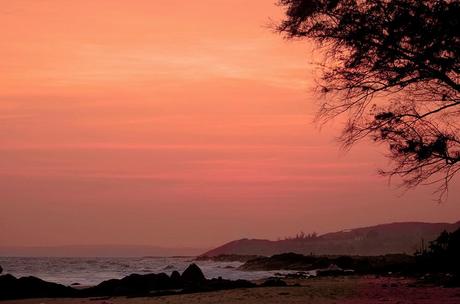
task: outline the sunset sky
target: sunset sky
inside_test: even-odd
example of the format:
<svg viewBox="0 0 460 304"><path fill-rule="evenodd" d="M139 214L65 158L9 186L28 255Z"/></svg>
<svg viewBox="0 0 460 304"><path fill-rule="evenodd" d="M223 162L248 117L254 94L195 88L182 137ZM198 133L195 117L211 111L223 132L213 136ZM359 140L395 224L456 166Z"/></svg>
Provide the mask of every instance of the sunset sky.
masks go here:
<svg viewBox="0 0 460 304"><path fill-rule="evenodd" d="M313 123L318 98L313 91L318 73L312 63L320 57L306 41L286 41L268 26L283 16L273 0L204 0L190 1L168 0L14 0L0 0L0 246L46 246L80 244L132 244L180 247L187 246L208 248L242 237L275 239L303 231L320 233L367 225L398 221L460 221L460 188L453 183L446 202L438 205L429 186L405 193L375 173L387 164L383 148L364 141L349 152L342 151L335 139L341 128L340 121L321 127Z"/></svg>

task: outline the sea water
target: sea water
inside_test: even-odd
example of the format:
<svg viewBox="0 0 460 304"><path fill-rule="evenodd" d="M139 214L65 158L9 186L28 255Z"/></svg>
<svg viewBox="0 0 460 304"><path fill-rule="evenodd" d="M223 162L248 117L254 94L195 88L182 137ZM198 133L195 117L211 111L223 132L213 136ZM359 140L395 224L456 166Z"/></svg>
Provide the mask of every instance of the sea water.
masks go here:
<svg viewBox="0 0 460 304"><path fill-rule="evenodd" d="M154 273L165 273L169 274L175 270L181 272L191 263L196 263L202 270L207 279L221 277L225 279L239 279L254 280L267 278L280 273L283 274L291 273L294 271L244 271L237 268L243 264L239 262L194 261L194 257L150 257L128 258L109 258L105 257L97 258L84 258L80 257L76 258L47 257L0 257L0 264L3 268L3 274L8 273L14 275L15 277L34 276L47 281L68 285L76 283L83 286L92 286L109 279L118 279L133 273L141 274Z"/></svg>

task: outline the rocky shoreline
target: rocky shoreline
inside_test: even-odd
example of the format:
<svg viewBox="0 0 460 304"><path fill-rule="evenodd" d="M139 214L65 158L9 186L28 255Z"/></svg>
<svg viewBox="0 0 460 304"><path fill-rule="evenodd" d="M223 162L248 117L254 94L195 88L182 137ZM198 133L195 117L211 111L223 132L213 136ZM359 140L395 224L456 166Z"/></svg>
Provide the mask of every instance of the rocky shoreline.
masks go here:
<svg viewBox="0 0 460 304"><path fill-rule="evenodd" d="M119 296L138 297L183 294L243 288L251 288L261 286L286 286L286 283L278 279L270 279L262 283L258 284L245 280L229 280L220 278L206 279L201 270L196 264L190 264L186 270L181 274L175 270L170 276L164 273L139 275L141 274L132 274L121 279L113 279L105 281L95 286L86 288L75 288L55 283L47 282L35 277L26 277L16 278L10 274L0 275L0 300L22 299L33 298L76 298L99 297L115 297Z"/></svg>
<svg viewBox="0 0 460 304"><path fill-rule="evenodd" d="M239 257L234 255L211 258L220 261L226 261L230 260L245 261L238 269L246 271L266 271L283 270L283 272L263 281L253 282L246 280L231 280L220 278L207 279L200 268L195 264L190 264L182 274L174 270L169 276L165 273L132 274L120 279L112 279L104 281L96 286L84 287L76 285L67 286L55 283L48 282L35 277L25 277L17 278L9 274L0 275L0 300L36 298L79 298L102 297L145 297L188 294L192 293L261 287L279 287L288 286L287 282L294 280L303 280L313 277L345 277L349 276L362 277L367 275L411 278L423 284L427 283L447 287L460 287L460 275L451 268L452 272L440 267L433 263L429 256L411 256L403 254L395 254L380 256L308 256L292 253L286 253L267 257L251 257L247 256ZM287 274L286 270L293 270ZM0 274L2 269L0 265Z"/></svg>
<svg viewBox="0 0 460 304"><path fill-rule="evenodd" d="M347 270L352 270L357 273L364 274L375 274L393 272L403 272L407 273L413 271L416 267L416 261L414 256L402 254L392 254L380 256L323 256L305 255L293 253L285 253L266 257L259 257L247 261L238 269L249 271L253 271L290 270L294 270L309 271L335 268L337 270L341 269L345 272Z"/></svg>

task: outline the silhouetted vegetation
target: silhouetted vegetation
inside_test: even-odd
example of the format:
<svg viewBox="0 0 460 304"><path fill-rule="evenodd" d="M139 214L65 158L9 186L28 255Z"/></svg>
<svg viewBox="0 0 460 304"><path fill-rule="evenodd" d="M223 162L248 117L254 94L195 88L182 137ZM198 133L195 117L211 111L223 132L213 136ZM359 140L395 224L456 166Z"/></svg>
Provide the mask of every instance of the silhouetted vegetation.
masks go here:
<svg viewBox="0 0 460 304"><path fill-rule="evenodd" d="M222 255L269 256L289 252L304 254L338 256L343 255L360 256L368 256L404 253L412 255L419 247L419 243L422 238L426 240L434 240L443 230L452 231L460 227L460 222L450 224L448 223L394 223L346 230L319 235L300 233L293 237L289 237L275 241L255 239L244 239L232 241L202 254L211 257ZM237 257L229 257L234 260Z"/></svg>
<svg viewBox="0 0 460 304"><path fill-rule="evenodd" d="M341 137L345 146L349 147L359 140L369 137L377 142L388 144L390 158L394 165L387 171L381 171L385 176L401 176L406 187L414 187L425 182L438 184L441 196L446 193L448 183L460 169L460 141L459 136L460 80L460 2L455 0L279 0L280 5L286 9L286 19L278 25L278 30L289 38L310 39L318 43L319 48L325 51L325 58L321 65L323 70L320 88L324 96L318 118L327 120L342 114L348 115L348 122Z"/></svg>
<svg viewBox="0 0 460 304"><path fill-rule="evenodd" d="M450 233L445 231L435 240L430 243L429 248L422 251L416 254L419 264L423 265L424 269L431 272L441 272L450 273L459 276L460 274L460 229Z"/></svg>
<svg viewBox="0 0 460 304"><path fill-rule="evenodd" d="M401 254L390 254L378 256L324 256L306 255L291 253L287 253L276 255L269 257L259 257L248 261L239 268L245 270L293 270L302 271L319 270L318 275L343 275L352 273L357 274L396 274L420 277L425 281L446 286L460 286L460 228L450 233L445 231L440 234L427 248L417 252L413 255Z"/></svg>
<svg viewBox="0 0 460 304"><path fill-rule="evenodd" d="M305 232L301 231L302 232L298 233L294 236L290 236L284 237L283 241L284 240L293 241L310 241L318 238L318 234L315 232L306 234ZM280 240L279 238L278 240Z"/></svg>

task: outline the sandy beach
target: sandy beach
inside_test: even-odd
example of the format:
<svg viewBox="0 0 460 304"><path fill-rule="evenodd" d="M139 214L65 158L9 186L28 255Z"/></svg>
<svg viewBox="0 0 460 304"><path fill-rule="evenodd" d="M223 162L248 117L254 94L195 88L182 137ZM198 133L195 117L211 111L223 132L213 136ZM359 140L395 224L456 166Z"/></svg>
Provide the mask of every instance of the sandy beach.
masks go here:
<svg viewBox="0 0 460 304"><path fill-rule="evenodd" d="M454 304L460 303L460 288L444 288L436 286L419 285L412 279L403 278L366 276L362 277L321 278L302 280L291 280L288 284L297 284L301 286L255 288L191 294L145 298L127 298L123 297L115 298L57 299L31 299L25 300L3 301L2 304L76 304L84 303L101 304L148 304L167 303L171 304L188 303L201 303L205 304L218 303L226 304L237 303L262 303L266 304L277 303L295 304L300 303L325 304L334 303L354 303L358 304L371 303L394 303L407 304L412 303L429 304L433 303Z"/></svg>

